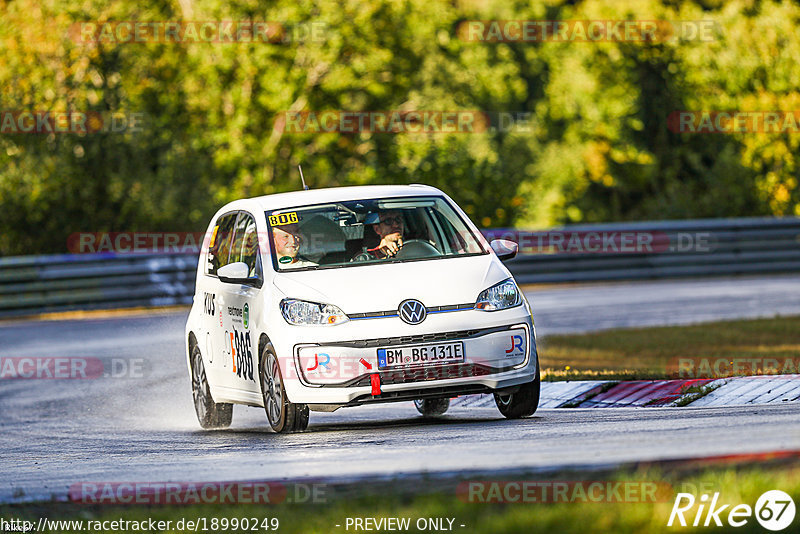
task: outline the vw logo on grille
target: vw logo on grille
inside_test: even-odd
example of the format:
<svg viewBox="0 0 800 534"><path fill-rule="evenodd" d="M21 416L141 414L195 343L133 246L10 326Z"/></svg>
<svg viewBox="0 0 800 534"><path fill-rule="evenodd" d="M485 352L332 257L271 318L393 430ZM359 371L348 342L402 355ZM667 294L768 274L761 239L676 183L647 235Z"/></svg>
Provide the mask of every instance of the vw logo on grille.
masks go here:
<svg viewBox="0 0 800 534"><path fill-rule="evenodd" d="M413 325L418 324L424 321L427 315L427 311L424 305L420 301L413 299L402 301L398 310L399 315L402 321Z"/></svg>

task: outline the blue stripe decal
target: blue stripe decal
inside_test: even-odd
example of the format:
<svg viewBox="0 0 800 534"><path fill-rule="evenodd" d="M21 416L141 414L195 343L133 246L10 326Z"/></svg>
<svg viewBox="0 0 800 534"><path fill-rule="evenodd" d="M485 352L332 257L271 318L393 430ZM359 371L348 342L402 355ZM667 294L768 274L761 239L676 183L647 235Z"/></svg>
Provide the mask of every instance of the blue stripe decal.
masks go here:
<svg viewBox="0 0 800 534"><path fill-rule="evenodd" d="M385 315L366 317L351 317L350 320L353 321L370 319L374 319L389 318L398 317L398 314L393 314L391 315ZM460 311L465 311L474 309L474 306L470 306L468 307L458 308L450 310L442 310L428 311L428 314L446 313Z"/></svg>
<svg viewBox="0 0 800 534"><path fill-rule="evenodd" d="M361 320L370 319L378 319L383 318L398 317L398 314L392 314L394 315L376 316L368 317L364 317L350 318L351 321Z"/></svg>

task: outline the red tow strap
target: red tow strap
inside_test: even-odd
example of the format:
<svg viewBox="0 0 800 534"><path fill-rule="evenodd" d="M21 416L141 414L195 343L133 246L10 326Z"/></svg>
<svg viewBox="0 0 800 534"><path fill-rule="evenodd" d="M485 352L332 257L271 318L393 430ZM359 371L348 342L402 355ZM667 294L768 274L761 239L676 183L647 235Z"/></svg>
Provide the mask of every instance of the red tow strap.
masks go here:
<svg viewBox="0 0 800 534"><path fill-rule="evenodd" d="M371 394L375 396L381 395L381 386L380 375L376 373L370 375L372 391Z"/></svg>

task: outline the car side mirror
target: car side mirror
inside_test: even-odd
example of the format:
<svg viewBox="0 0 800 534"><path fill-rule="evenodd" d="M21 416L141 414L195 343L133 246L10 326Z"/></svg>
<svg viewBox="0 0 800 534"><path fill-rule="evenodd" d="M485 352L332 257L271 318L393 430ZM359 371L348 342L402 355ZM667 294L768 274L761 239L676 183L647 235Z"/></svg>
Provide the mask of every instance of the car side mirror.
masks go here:
<svg viewBox="0 0 800 534"><path fill-rule="evenodd" d="M226 283L249 285L260 287L260 278L254 277L249 277L249 266L244 262L234 262L221 267L217 271L217 275L220 281Z"/></svg>
<svg viewBox="0 0 800 534"><path fill-rule="evenodd" d="M490 246L500 260L503 261L509 260L515 257L518 252L518 244L509 240L500 239L491 241Z"/></svg>

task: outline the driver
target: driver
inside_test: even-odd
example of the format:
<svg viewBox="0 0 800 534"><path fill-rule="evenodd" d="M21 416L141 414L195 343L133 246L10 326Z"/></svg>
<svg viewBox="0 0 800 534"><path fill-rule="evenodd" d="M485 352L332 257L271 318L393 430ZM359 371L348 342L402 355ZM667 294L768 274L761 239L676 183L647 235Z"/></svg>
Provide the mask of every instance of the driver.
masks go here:
<svg viewBox="0 0 800 534"><path fill-rule="evenodd" d="M318 265L299 256L300 249L303 239L299 227L296 223L292 223L284 225L272 227L273 239L275 247L275 253L281 268L287 268L316 266Z"/></svg>
<svg viewBox="0 0 800 534"><path fill-rule="evenodd" d="M405 230L405 226L402 212L393 210L380 213L380 221L371 226L380 239L379 246L366 250L377 258L387 258L396 255L403 246L403 237Z"/></svg>

